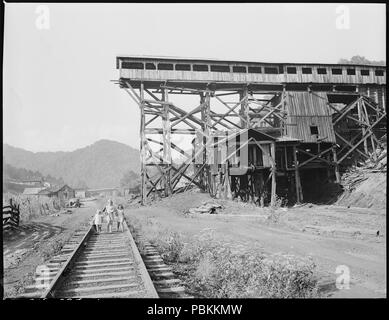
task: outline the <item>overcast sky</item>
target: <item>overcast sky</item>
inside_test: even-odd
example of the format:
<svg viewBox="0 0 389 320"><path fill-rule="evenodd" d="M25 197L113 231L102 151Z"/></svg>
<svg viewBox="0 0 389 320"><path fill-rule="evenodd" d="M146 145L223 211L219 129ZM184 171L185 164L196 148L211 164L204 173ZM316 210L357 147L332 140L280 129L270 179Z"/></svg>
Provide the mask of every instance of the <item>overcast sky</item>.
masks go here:
<svg viewBox="0 0 389 320"><path fill-rule="evenodd" d="M111 139L139 148L139 111L126 93L109 81L118 78L118 72L115 68L115 57L119 54L157 55L271 62L302 62L335 63L341 58L350 58L354 55L361 55L371 60L385 60L386 55L385 38L385 18L386 10L385 5L347 4L350 10L350 29L337 29L336 22L338 5L326 4L169 4L49 4L49 29L38 29L36 25L38 4L5 4L3 104L3 136L6 143L33 151L68 151L88 145L100 139Z"/></svg>

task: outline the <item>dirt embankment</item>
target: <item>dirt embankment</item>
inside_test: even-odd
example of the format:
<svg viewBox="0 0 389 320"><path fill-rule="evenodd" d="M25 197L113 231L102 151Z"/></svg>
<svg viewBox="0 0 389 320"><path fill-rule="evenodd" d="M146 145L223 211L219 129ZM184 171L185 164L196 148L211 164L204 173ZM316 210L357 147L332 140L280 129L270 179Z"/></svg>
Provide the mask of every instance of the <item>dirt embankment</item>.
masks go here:
<svg viewBox="0 0 389 320"><path fill-rule="evenodd" d="M350 190L345 190L337 202L338 205L346 206L367 208L378 209L386 209L386 172L370 172L368 173L364 173L359 182Z"/></svg>
<svg viewBox="0 0 389 320"><path fill-rule="evenodd" d="M333 286L338 276L336 272L338 266L346 265L351 271L351 290L334 292L333 297L381 297L386 294L385 241L386 222L384 209L378 210L332 206L322 206L308 205L292 208L281 208L274 210L256 207L249 204L232 201L223 201L211 199L208 194L191 191L160 200L148 206L127 208L126 213L129 220L133 217L159 228L168 228L176 232L189 236L195 236L205 230L214 230L216 238L234 248L251 248L271 254L278 252L306 257L310 256L316 264L318 273L324 279L331 279ZM187 214L190 208L198 207L209 201L214 201L224 206L215 214ZM270 219L274 215L278 219Z"/></svg>
<svg viewBox="0 0 389 320"><path fill-rule="evenodd" d="M36 267L43 264L59 251L66 241L71 238L75 231L84 225L89 223L97 207L101 207L101 204L97 202L87 202L84 207L77 209L72 209L72 214L63 214L48 216L41 216L27 222L22 222L18 229L3 235L4 283L4 298L11 298L16 296L23 291L23 287L33 283Z"/></svg>

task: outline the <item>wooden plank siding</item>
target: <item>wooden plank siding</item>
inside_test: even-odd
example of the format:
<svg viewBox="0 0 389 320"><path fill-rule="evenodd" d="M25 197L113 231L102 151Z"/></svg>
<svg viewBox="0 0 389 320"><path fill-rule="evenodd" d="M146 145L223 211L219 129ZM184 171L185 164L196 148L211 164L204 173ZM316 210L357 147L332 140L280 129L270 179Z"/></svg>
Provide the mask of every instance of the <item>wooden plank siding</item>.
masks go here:
<svg viewBox="0 0 389 320"><path fill-rule="evenodd" d="M309 143L316 143L320 138L320 141L334 143L336 142L336 140L332 123L332 117L330 109L327 104L327 97L325 93L320 92L313 94L306 92L288 92L287 99L287 110L286 133L289 137L302 140L302 142ZM317 127L318 133L317 135L311 133L311 126Z"/></svg>
<svg viewBox="0 0 389 320"><path fill-rule="evenodd" d="M248 83L265 83L269 84L290 83L344 84L356 85L359 84L386 84L386 66L369 66L309 64L277 64L246 62L231 62L200 60L158 59L148 59L125 57L117 57L117 66L120 71L120 78L138 81L176 81L209 82ZM169 65L173 70L157 70L160 63ZM207 66L208 71L194 71L194 65ZM185 65L191 69L186 71L180 70L176 70L177 65ZM226 69L227 72L211 71L211 68L217 69L217 67ZM146 64L150 64L154 66L155 70L147 70ZM251 73L250 69L258 68L261 73ZM340 69L341 74L334 74L332 69ZM296 73L288 73L289 68L295 68ZM318 69L325 70L326 74L319 74ZM369 75L362 75L361 70L368 71ZM303 70L310 70L310 73L304 73ZM382 72L382 75L376 75L376 72ZM351 70L353 74L348 74L348 70Z"/></svg>

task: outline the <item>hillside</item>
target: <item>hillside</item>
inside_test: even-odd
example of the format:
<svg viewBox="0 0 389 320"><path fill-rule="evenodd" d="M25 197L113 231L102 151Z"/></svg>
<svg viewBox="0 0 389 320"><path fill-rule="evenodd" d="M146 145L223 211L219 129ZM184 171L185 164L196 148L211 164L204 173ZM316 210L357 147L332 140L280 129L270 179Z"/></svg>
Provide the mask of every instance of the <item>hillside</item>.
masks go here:
<svg viewBox="0 0 389 320"><path fill-rule="evenodd" d="M345 206L351 206L378 209L385 209L387 200L386 194L387 180L387 150L386 145L384 149L378 149L376 153L377 161L372 161L369 159L349 169L342 177L342 184L344 188L344 191L337 201L337 204Z"/></svg>
<svg viewBox="0 0 389 320"><path fill-rule="evenodd" d="M31 152L20 148L16 148L3 143L3 156L4 162L14 167L28 169L26 170L38 171L44 175L50 175L56 178L62 178L68 184L74 186L85 184L90 188L98 188L119 186L120 180L126 172L130 170L139 173L139 151L129 146L118 142L107 140L101 140L89 146L69 152Z"/></svg>
<svg viewBox="0 0 389 320"><path fill-rule="evenodd" d="M48 182L52 185L60 185L64 183L63 178L55 178L49 175L45 176L38 171L33 171L22 168L17 168L12 166L8 164L3 160L3 193L6 192L22 193L24 189L32 186L21 182L28 180L35 180Z"/></svg>

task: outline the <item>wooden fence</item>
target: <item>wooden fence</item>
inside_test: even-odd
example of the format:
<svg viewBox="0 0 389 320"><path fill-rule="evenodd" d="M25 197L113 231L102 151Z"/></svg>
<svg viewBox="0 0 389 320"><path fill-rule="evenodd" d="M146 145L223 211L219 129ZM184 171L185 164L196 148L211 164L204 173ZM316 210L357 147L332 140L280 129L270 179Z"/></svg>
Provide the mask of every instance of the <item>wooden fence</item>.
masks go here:
<svg viewBox="0 0 389 320"><path fill-rule="evenodd" d="M15 227L19 225L20 215L20 205L16 205L10 198L10 204L5 206L3 206L3 229L7 229Z"/></svg>

